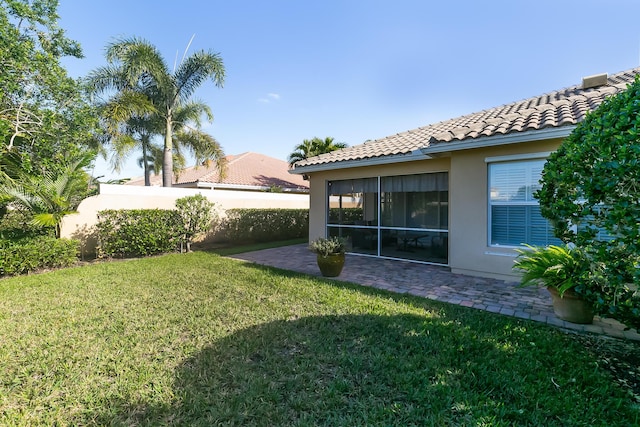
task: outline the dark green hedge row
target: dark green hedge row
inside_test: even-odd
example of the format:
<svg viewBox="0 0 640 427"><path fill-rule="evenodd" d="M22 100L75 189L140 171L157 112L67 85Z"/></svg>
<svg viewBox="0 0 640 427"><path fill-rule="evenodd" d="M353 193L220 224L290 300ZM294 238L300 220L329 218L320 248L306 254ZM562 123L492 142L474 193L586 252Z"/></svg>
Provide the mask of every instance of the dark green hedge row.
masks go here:
<svg viewBox="0 0 640 427"><path fill-rule="evenodd" d="M78 261L80 244L77 240L65 239L57 239L51 236L38 236L40 237L30 238L12 241L4 240L0 241L0 276L24 274L45 268L58 268L71 266Z"/></svg>
<svg viewBox="0 0 640 427"><path fill-rule="evenodd" d="M308 236L309 228L309 209L228 209L226 213L226 217L222 222L220 231L225 239L231 241L243 242L247 241L258 242L278 241L298 238Z"/></svg>
<svg viewBox="0 0 640 427"><path fill-rule="evenodd" d="M55 237L55 227L43 227L32 223L33 217L32 213L16 209L7 209L0 219L0 239L4 240L15 241L27 238L31 238L39 236L45 236Z"/></svg>
<svg viewBox="0 0 640 427"><path fill-rule="evenodd" d="M97 253L99 257L130 257L145 256L178 251L182 240L178 226L180 222L177 210L145 209L136 209L132 210L106 210L98 212L98 221L96 228L98 243Z"/></svg>

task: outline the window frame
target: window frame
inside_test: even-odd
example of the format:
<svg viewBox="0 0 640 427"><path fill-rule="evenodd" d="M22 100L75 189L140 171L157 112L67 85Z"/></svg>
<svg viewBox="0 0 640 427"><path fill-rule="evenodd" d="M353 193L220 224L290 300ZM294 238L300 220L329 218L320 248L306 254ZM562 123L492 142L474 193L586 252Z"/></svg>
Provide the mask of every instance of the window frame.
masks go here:
<svg viewBox="0 0 640 427"><path fill-rule="evenodd" d="M499 164L523 164L541 161L545 161L552 152L538 152L525 154L490 157L485 158L485 162L487 166L487 233L486 237L487 241L487 246L491 248L521 248L528 242L523 242L519 245L511 244L507 244L493 243L492 208L495 206L512 206L535 207L539 207L539 202L536 200L527 200L510 202L506 201L495 203L492 199L492 173L491 166Z"/></svg>

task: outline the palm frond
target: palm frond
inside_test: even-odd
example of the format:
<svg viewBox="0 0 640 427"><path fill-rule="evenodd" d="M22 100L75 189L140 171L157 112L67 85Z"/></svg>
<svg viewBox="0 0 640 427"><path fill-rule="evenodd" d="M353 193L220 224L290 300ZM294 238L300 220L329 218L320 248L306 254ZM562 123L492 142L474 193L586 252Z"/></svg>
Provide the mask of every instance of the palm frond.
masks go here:
<svg viewBox="0 0 640 427"><path fill-rule="evenodd" d="M107 46L106 55L108 61L114 63L119 63L124 75L124 80L131 85L135 85L141 82L144 86L150 83L144 79L151 79L160 88L165 88L165 90L172 85L169 71L162 56L156 47L145 39L135 37L131 38L118 39Z"/></svg>
<svg viewBox="0 0 640 427"><path fill-rule="evenodd" d="M106 66L99 67L89 73L85 80L85 83L91 93L98 94L112 90L118 91L126 89L131 86L124 76L123 70L119 67L114 65L108 65Z"/></svg>
<svg viewBox="0 0 640 427"><path fill-rule="evenodd" d="M157 113L157 109L153 103L145 94L132 90L123 90L116 94L106 103L100 105L100 113L103 118L108 132L113 134L119 132L119 128L125 123L129 121L141 120L145 117L153 115Z"/></svg>
<svg viewBox="0 0 640 427"><path fill-rule="evenodd" d="M327 153L340 149L348 147L348 144L340 142L334 142L334 138L330 137L326 137L324 140L317 137L315 137L310 140L305 139L302 143L295 146L293 151L288 158L289 166L292 167L297 162L308 158Z"/></svg>
<svg viewBox="0 0 640 427"><path fill-rule="evenodd" d="M225 76L225 68L221 56L217 53L210 51L199 51L184 59L175 73L176 96L180 98L181 103L187 102L197 88L207 80L211 79L217 87L223 87Z"/></svg>
<svg viewBox="0 0 640 427"><path fill-rule="evenodd" d="M210 107L205 103L198 101L191 101L182 105L174 111L173 119L177 128L191 123L197 128L201 127L202 119L203 114L209 122L213 121L213 114Z"/></svg>

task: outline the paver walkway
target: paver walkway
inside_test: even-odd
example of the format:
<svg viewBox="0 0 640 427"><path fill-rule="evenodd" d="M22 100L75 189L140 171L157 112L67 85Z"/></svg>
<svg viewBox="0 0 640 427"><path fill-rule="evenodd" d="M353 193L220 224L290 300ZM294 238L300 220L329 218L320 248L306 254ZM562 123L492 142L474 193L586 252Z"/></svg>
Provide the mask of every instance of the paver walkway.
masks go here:
<svg viewBox="0 0 640 427"><path fill-rule="evenodd" d="M592 325L578 325L559 319L554 315L549 294L545 289L533 287L518 288L516 283L451 273L448 268L396 260L391 260L348 254L342 274L335 280L346 281L399 293L405 293L435 300L541 322L570 330L608 335L614 337L640 341L640 334L634 331L624 331L624 326L615 320L596 317ZM282 269L320 276L315 255L307 249L307 245L301 244L234 255L235 258Z"/></svg>

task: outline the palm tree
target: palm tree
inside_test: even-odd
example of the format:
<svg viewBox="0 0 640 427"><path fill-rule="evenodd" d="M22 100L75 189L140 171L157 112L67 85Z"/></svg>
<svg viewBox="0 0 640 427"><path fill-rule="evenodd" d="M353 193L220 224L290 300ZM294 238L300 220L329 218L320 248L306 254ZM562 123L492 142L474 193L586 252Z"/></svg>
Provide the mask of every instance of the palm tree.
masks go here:
<svg viewBox="0 0 640 427"><path fill-rule="evenodd" d="M201 164L208 160L212 160L215 162L221 178L225 176L226 170L226 159L224 151L218 141L212 136L201 130L201 119L203 115L210 121L214 118L210 109L206 104L198 102L190 102L179 107L175 112L173 121L174 151L174 161L178 161L183 166L185 162L185 150L195 158L195 164ZM184 166L180 168L174 168L174 173L178 173Z"/></svg>
<svg viewBox="0 0 640 427"><path fill-rule="evenodd" d="M136 160L139 167L144 168L145 186L150 186L150 175L152 171L156 176L161 172L162 164L163 150L161 146L152 143L146 140L140 140L143 142L142 149L142 155Z"/></svg>
<svg viewBox="0 0 640 427"><path fill-rule="evenodd" d="M315 155L325 154L334 151L345 148L348 146L346 143L340 142L334 142L334 138L330 137L326 137L323 141L319 138L313 138L312 142L315 148Z"/></svg>
<svg viewBox="0 0 640 427"><path fill-rule="evenodd" d="M313 152L314 148L311 140L304 139L302 143L295 146L293 152L289 155L288 160L290 167L292 167L298 161L306 159L313 156Z"/></svg>
<svg viewBox="0 0 640 427"><path fill-rule="evenodd" d="M334 142L334 138L330 137L327 137L323 140L317 137L315 137L310 140L305 140L300 144L294 147L294 151L289 156L288 161L291 168L296 162L318 155L327 153L348 147L347 143L338 142Z"/></svg>
<svg viewBox="0 0 640 427"><path fill-rule="evenodd" d="M150 175L152 171L157 175L163 164L163 149L152 142L154 136L163 134L165 124L158 115L153 114L156 110L149 100L142 102L132 95L126 96L120 93L101 106L100 110L105 129L110 136L110 141L114 151L111 157L111 162L114 171L119 172L124 162L133 151L142 150L142 155L138 160L138 165L144 169L145 186L150 186ZM200 130L203 116L210 120L214 117L210 109L206 104L198 102L190 102L176 109L173 122L173 174L177 176L186 163L185 151L195 158L196 164L202 163L206 160L214 160L222 176L224 176L225 156L220 144L211 136ZM146 89L137 87L139 97Z"/></svg>
<svg viewBox="0 0 640 427"><path fill-rule="evenodd" d="M55 174L46 171L42 176L35 176L17 168L13 178L5 174L0 181L0 198L14 206L28 210L33 214L32 222L36 225L44 227L54 227L56 236L60 238L61 223L64 216L76 212L76 208L87 194L88 175L83 169L91 164L93 157L90 153L82 153L73 158L69 159L68 163L61 173Z"/></svg>
<svg viewBox="0 0 640 427"><path fill-rule="evenodd" d="M150 186L150 174L152 170L156 173L158 172L158 166L162 163L156 161L158 151L162 152L162 148L153 143L152 137L160 134L154 131L154 124L148 115L144 117L132 117L125 122L122 129L113 133L111 137L111 144L114 150L110 160L114 171L119 172L124 162L133 151L141 150L142 154L138 161L139 166L143 168L146 186Z"/></svg>
<svg viewBox="0 0 640 427"><path fill-rule="evenodd" d="M225 73L224 65L219 54L208 51L199 51L183 59L171 73L164 59L156 48L146 40L135 38L119 40L107 46L106 57L111 66L100 68L90 75L90 82L98 93L113 90L122 93L132 90L144 96L153 107L145 111L160 118L163 126L161 132L164 137L163 158L163 186L170 187L172 183L174 147L174 135L178 129L184 129L189 138L185 139L190 142L197 141L198 152L192 145L193 152L198 155L204 152L220 154L220 146L203 149L207 142L214 142L213 137L194 139L197 135L204 136L199 129L187 128L187 123L179 118L180 111L187 110L192 112L186 116L193 121L193 111L203 112L201 103L190 101L196 89L206 81L211 80L218 88L223 85ZM208 119L213 119L209 110Z"/></svg>
<svg viewBox="0 0 640 427"><path fill-rule="evenodd" d="M104 92L112 89L117 90L108 100L99 104L98 108L104 131L104 135L114 150L111 156L111 164L114 171L119 172L123 164L132 151L141 149L142 153L140 164L144 171L145 185L150 186L150 173L152 166L154 171L158 169L154 164L155 156L151 154L156 148L152 141L153 136L162 134L163 124L157 115L158 111L151 100L152 88L144 82L139 81L132 84L128 81L123 67L108 66L99 68L92 72L88 78L90 87L97 92ZM103 149L103 158L108 158Z"/></svg>

